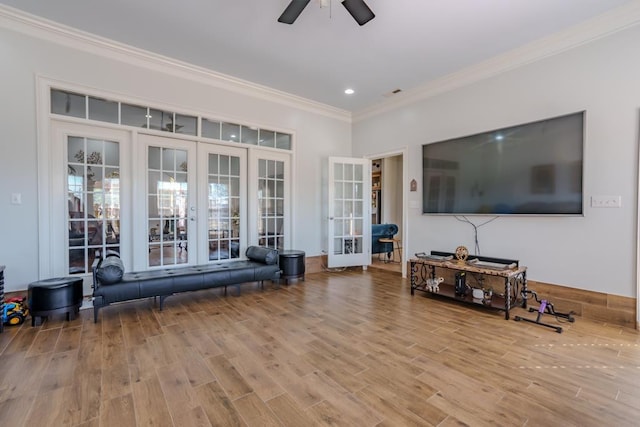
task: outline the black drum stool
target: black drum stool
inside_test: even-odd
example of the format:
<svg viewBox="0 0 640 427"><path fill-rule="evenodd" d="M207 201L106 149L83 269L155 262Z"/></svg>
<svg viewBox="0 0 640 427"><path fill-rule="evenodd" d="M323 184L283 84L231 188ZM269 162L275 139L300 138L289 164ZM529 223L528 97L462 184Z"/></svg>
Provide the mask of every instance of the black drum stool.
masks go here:
<svg viewBox="0 0 640 427"><path fill-rule="evenodd" d="M281 278L285 280L285 284L289 284L290 279L296 279L301 278L304 282L305 270L305 252L300 250L283 250L279 252L279 265L282 272Z"/></svg>
<svg viewBox="0 0 640 427"><path fill-rule="evenodd" d="M83 279L78 277L62 277L43 280L31 283L28 287L28 304L32 320L32 326L38 325L43 318L53 314L62 313L66 313L67 320L74 320L79 311L83 298Z"/></svg>

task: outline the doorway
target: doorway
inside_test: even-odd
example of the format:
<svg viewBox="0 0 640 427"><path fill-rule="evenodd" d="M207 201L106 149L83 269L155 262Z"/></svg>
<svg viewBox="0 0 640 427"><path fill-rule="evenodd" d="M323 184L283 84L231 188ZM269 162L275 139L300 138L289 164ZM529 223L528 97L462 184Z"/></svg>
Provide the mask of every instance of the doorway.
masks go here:
<svg viewBox="0 0 640 427"><path fill-rule="evenodd" d="M387 153L376 156L369 156L371 162L372 224L396 224L399 231L392 237L392 241L385 244L392 250L388 253L371 253L371 267L400 273L406 278L406 257L403 250L406 240L406 209L405 202L407 198L405 184L406 180L405 161L405 155L404 151Z"/></svg>

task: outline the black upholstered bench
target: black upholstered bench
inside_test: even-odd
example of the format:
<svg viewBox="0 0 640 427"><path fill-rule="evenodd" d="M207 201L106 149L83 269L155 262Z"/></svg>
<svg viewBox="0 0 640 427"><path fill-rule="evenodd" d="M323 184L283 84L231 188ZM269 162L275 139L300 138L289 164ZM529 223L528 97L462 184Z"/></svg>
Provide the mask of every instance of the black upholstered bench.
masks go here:
<svg viewBox="0 0 640 427"><path fill-rule="evenodd" d="M39 324L43 317L47 317L54 314L61 313L66 313L67 320L73 320L79 312L83 297L83 279L80 277L61 277L42 280L34 282L28 285L28 304L32 320L32 326Z"/></svg>
<svg viewBox="0 0 640 427"><path fill-rule="evenodd" d="M280 279L281 272L278 263L278 250L256 246L249 246L246 252L246 259L212 263L201 265L167 269L159 269L137 272L125 272L123 264L117 254L108 254L106 258L96 260L93 265L93 293L94 319L96 323L99 309L112 303L150 297L159 297L161 311L165 299L176 293L219 287L226 287L232 285L236 286L239 294L240 284L251 282L276 281Z"/></svg>

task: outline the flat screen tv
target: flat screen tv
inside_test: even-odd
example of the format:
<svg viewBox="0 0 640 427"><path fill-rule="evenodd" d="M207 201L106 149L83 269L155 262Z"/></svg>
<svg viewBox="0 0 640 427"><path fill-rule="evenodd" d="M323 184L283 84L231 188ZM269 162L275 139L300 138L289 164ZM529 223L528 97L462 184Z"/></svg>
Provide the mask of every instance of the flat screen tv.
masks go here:
<svg viewBox="0 0 640 427"><path fill-rule="evenodd" d="M583 185L584 111L566 115L477 134L423 145L423 214L481 215L583 215Z"/></svg>

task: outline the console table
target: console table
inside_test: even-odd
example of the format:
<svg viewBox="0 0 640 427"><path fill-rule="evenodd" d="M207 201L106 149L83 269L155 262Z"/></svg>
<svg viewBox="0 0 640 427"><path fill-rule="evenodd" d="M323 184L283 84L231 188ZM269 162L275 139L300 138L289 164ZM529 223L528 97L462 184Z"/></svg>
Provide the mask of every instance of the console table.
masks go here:
<svg viewBox="0 0 640 427"><path fill-rule="evenodd" d="M505 311L505 319L508 320L510 309L518 299L518 295L527 290L526 267L518 265L518 261L476 256L468 257L493 264L503 262L509 268L496 268L477 265L468 262L460 262L454 258L450 260L425 258L414 258L410 260L411 280L411 294L414 295L415 290L464 302ZM470 291L465 295L456 295L454 284L444 282L439 284L437 291L431 291L427 284L427 279L436 279L436 269L444 269L456 272L466 272L486 276L500 277L504 279L504 294L499 294L494 291L490 299L474 299ZM432 251L432 255L443 256L449 253ZM522 307L526 309L526 300L522 298Z"/></svg>

